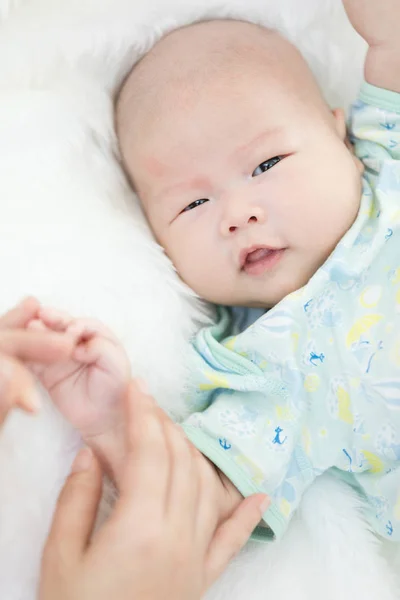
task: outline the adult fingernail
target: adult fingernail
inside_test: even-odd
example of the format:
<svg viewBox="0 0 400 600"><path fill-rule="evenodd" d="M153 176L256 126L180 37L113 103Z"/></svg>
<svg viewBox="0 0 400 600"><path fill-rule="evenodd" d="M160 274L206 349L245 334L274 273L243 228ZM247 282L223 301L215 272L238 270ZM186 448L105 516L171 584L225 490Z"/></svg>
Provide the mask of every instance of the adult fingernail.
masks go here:
<svg viewBox="0 0 400 600"><path fill-rule="evenodd" d="M89 448L85 448L80 450L75 459L72 465L71 473L76 473L84 471L89 469L91 465L93 456L92 452Z"/></svg>
<svg viewBox="0 0 400 600"><path fill-rule="evenodd" d="M260 504L260 510L262 514L269 508L271 502L269 497L267 495L262 501Z"/></svg>
<svg viewBox="0 0 400 600"><path fill-rule="evenodd" d="M40 411L42 405L41 396L39 391L35 389L26 397L22 400L21 406L24 405L26 409L30 410L31 412L36 413Z"/></svg>
<svg viewBox="0 0 400 600"><path fill-rule="evenodd" d="M38 411L41 409L42 405L42 395L38 387L35 387L32 394L31 395L30 400L31 398L31 403L33 410Z"/></svg>

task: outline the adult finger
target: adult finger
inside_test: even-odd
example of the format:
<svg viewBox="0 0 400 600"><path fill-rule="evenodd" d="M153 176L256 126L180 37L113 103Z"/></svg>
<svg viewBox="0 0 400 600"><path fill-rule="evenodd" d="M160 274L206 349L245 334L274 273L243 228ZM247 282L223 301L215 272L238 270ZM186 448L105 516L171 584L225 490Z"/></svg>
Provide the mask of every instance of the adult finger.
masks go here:
<svg viewBox="0 0 400 600"><path fill-rule="evenodd" d="M167 510L170 520L185 531L194 529L196 525L196 517L199 494L199 475L198 462L195 456L195 449L192 450L189 440L186 437L181 428L174 424L167 416L164 425L168 448L170 453L171 461L171 467L168 498L167 503Z"/></svg>
<svg viewBox="0 0 400 600"><path fill-rule="evenodd" d="M71 473L66 482L60 494L54 516L52 525L43 556L43 563L44 567L50 562L54 565L54 558L61 561L65 564L74 564L79 562L89 542L93 530L101 496L102 486L102 474L98 463L90 450L86 448L80 451L73 464Z"/></svg>
<svg viewBox="0 0 400 600"><path fill-rule="evenodd" d="M235 555L241 550L248 540L253 531L261 519L264 512L267 510L269 503L268 497L262 494L256 494L245 499L234 512L217 530L209 548L206 563L206 589L218 578Z"/></svg>
<svg viewBox="0 0 400 600"><path fill-rule="evenodd" d="M4 315L0 317L0 329L10 328L9 329L19 328L24 329L28 322L37 315L41 304L33 297L27 297Z"/></svg>
<svg viewBox="0 0 400 600"><path fill-rule="evenodd" d="M73 346L73 342L68 336L61 334L46 331L12 330L5 329L0 331L0 352L6 354L23 361L38 362L49 364L53 363L68 357L72 352Z"/></svg>
<svg viewBox="0 0 400 600"><path fill-rule="evenodd" d="M151 514L153 521L162 517L165 510L170 475L171 463L165 436L165 432L159 410L151 396L143 392L137 382L133 381L129 384L125 399L126 429L126 444L127 452L120 485L120 496L114 513L118 516L120 511L124 512L131 512L135 519L142 513ZM136 507L133 511L132 505Z"/></svg>
<svg viewBox="0 0 400 600"><path fill-rule="evenodd" d="M219 477L216 466L196 449L196 469L199 479L199 489L197 510L196 513L194 537L198 546L205 550L208 549L211 540L216 531L218 523L221 519L220 510L220 500L218 488L223 485L219 481ZM219 484L216 488L216 482Z"/></svg>
<svg viewBox="0 0 400 600"><path fill-rule="evenodd" d="M0 421L4 420L7 413L13 406L32 412L37 412L41 404L38 392L34 378L30 372L18 361L9 356L0 354L0 408L1 414Z"/></svg>

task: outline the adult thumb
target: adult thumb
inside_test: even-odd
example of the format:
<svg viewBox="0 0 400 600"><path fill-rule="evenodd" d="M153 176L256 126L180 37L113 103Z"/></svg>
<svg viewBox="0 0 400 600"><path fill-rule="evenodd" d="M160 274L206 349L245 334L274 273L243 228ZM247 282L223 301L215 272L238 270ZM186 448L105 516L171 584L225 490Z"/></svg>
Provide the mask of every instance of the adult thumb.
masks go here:
<svg viewBox="0 0 400 600"><path fill-rule="evenodd" d="M269 498L263 494L255 494L243 500L230 517L218 527L209 548L206 563L206 590L221 575L231 560L243 547L260 521L270 502Z"/></svg>
<svg viewBox="0 0 400 600"><path fill-rule="evenodd" d="M73 563L80 562L92 535L101 496L102 486L102 473L98 462L90 450L86 448L79 452L73 464L71 473L66 482L59 496L49 536L44 550L42 570L46 570L49 563L52 565L47 568L55 568L54 560L58 560L62 564L67 565Z"/></svg>

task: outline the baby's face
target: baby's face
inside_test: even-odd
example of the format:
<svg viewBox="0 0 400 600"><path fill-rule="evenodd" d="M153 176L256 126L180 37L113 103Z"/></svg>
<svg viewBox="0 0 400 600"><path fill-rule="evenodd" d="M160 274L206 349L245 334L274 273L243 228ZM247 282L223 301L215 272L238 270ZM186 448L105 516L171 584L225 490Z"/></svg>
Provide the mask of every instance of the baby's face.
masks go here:
<svg viewBox="0 0 400 600"><path fill-rule="evenodd" d="M271 307L289 293L303 286L326 259L354 220L359 206L360 192L360 172L344 143L343 123L328 111L305 101L302 94L290 93L282 78L260 71L249 76L214 80L192 93L178 89L176 98L158 112L156 123L131 142L129 157L125 157L145 212L158 241L165 249L183 280L201 297L219 304Z"/></svg>

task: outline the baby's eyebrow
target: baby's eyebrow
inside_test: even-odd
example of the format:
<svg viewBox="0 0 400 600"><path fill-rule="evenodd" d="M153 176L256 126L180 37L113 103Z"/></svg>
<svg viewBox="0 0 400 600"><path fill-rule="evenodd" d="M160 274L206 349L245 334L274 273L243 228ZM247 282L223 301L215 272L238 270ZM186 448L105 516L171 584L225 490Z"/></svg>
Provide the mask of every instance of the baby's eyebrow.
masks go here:
<svg viewBox="0 0 400 600"><path fill-rule="evenodd" d="M168 195L175 193L188 191L192 189L210 189L210 181L205 177L196 177L188 181L187 180L177 183L175 183L162 189L156 195L154 199L159 200Z"/></svg>
<svg viewBox="0 0 400 600"><path fill-rule="evenodd" d="M242 158L242 156L247 154L251 149L255 148L265 142L269 140L275 139L283 133L283 129L281 126L279 126L265 130L258 134L251 140L235 149L231 157L236 160Z"/></svg>

